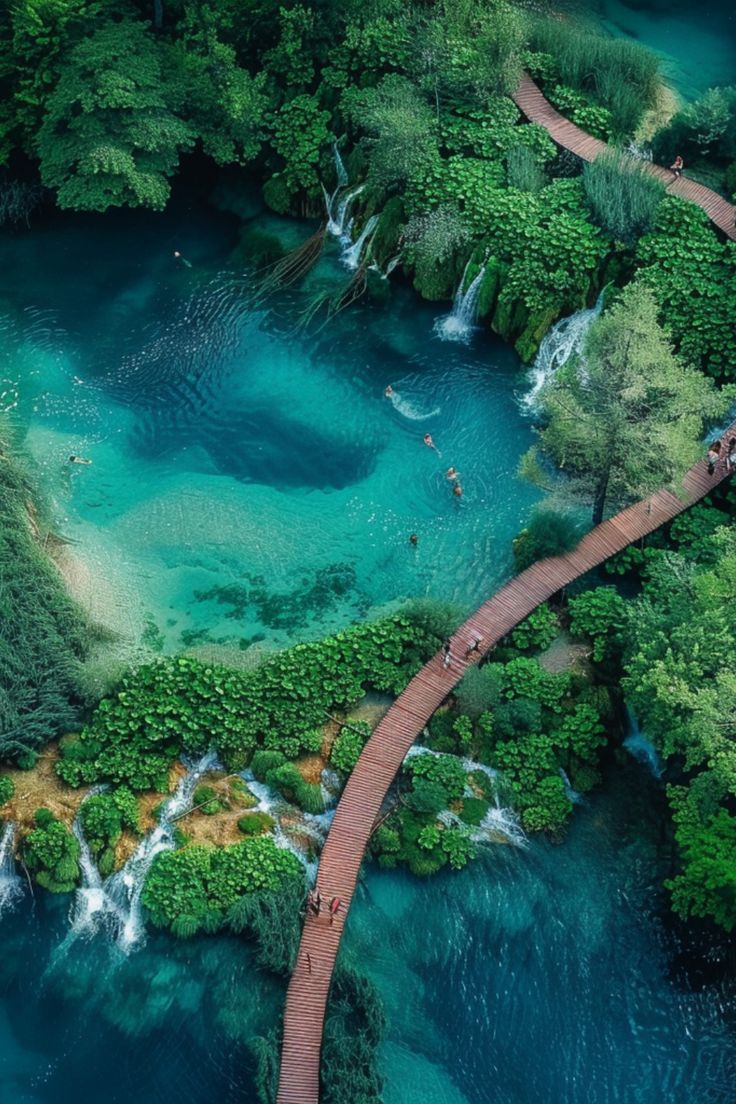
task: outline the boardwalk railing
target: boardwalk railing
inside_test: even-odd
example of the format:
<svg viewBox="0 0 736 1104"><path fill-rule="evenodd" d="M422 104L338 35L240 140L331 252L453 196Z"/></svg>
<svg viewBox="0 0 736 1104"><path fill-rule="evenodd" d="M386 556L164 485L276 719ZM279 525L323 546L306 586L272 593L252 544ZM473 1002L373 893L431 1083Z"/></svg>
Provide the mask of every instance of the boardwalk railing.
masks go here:
<svg viewBox="0 0 736 1104"><path fill-rule="evenodd" d="M467 648L479 635L483 638L479 654L484 655L542 602L625 547L652 532L704 496L729 474L724 463L709 477L705 460L688 471L681 497L663 489L595 527L569 554L539 561L506 584L462 625L451 640L451 665L444 667L441 654L435 655L409 683L371 735L343 791L320 860L317 882L324 903L337 896L343 905L331 924L326 906L321 916L307 915L298 956L287 994L278 1104L317 1104L319 1097L320 1053L327 997L344 923L354 892L361 862L384 798L411 745L468 668ZM724 442L736 435L736 422L724 433Z"/></svg>
<svg viewBox="0 0 736 1104"><path fill-rule="evenodd" d="M593 161L603 152L611 148L604 142L591 136L564 117L550 104L529 74L524 74L513 97L517 105L529 120L544 127L556 143L588 162ZM676 178L670 170L646 161L642 163L650 173L667 184L669 193L694 202L704 210L712 222L730 238L736 240L736 208L722 197L710 189L684 176Z"/></svg>

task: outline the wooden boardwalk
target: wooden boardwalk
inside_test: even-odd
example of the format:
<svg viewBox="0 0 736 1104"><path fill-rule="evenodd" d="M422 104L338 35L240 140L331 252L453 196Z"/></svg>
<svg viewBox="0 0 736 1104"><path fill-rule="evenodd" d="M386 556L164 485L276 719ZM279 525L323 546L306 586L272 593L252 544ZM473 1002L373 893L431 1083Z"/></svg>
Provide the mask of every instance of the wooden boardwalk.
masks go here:
<svg viewBox="0 0 736 1104"><path fill-rule="evenodd" d="M466 648L480 634L483 638L480 654L486 653L543 601L626 546L653 531L705 495L728 474L723 463L711 478L704 460L693 467L685 477L682 498L664 489L628 508L591 530L570 554L539 561L506 584L460 627L452 639L451 664L445 669L441 654L435 655L409 683L371 735L342 794L320 860L317 882L324 904L321 916L307 915L297 961L287 992L278 1104L317 1104L319 1097L320 1051L328 992L347 912L354 892L363 856L387 791L412 744L467 669ZM326 909L332 896L340 897L343 906L331 926ZM736 434L736 421L723 435L726 442Z"/></svg>
<svg viewBox="0 0 736 1104"><path fill-rule="evenodd" d="M540 89L528 74L524 74L513 98L527 119L544 127L555 142L586 161L594 161L599 154L610 148L606 143L591 136L560 114L547 100ZM736 208L721 196L704 186L683 176L676 179L668 169L650 162L642 162L646 169L665 184L669 193L694 202L704 210L712 222L732 240L736 240Z"/></svg>

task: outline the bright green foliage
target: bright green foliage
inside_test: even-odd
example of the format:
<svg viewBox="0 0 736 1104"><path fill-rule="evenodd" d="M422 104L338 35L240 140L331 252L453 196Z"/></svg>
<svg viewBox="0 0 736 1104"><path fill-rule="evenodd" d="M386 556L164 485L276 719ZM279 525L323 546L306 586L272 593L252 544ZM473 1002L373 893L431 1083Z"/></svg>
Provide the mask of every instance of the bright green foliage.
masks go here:
<svg viewBox="0 0 736 1104"><path fill-rule="evenodd" d="M665 552L651 560L643 594L630 611L623 685L627 700L662 756L678 771L683 783L669 790L683 870L669 883L674 909L683 915L709 916L730 931L736 923L736 901L733 872L736 867L736 836L732 808L736 792L736 745L733 737L736 712L736 676L732 658L736 627L736 538L733 527L723 527L710 537L715 553L699 565L680 554Z"/></svg>
<svg viewBox="0 0 736 1104"><path fill-rule="evenodd" d="M413 779L412 789L405 800L408 807L419 815L434 817L447 806L448 798L445 788L438 782L420 777Z"/></svg>
<svg viewBox="0 0 736 1104"><path fill-rule="evenodd" d="M676 836L684 868L682 872L665 883L672 893L672 907L681 916L709 917L728 932L732 932L736 924L736 818L723 807L709 808L710 802L699 801L701 787L670 786L667 791L676 828Z"/></svg>
<svg viewBox="0 0 736 1104"><path fill-rule="evenodd" d="M465 786L465 772L462 765L458 760L451 756L439 754L435 755L425 753L412 757L405 766L413 778L420 778L441 785L447 796L448 800L461 797Z"/></svg>
<svg viewBox="0 0 736 1104"><path fill-rule="evenodd" d="M546 185L547 179L537 157L532 149L525 145L511 147L508 153L507 160L507 176L509 187L528 192L537 193Z"/></svg>
<svg viewBox="0 0 736 1104"><path fill-rule="evenodd" d="M545 775L529 794L522 812L522 822L527 831L554 831L564 824L572 810L571 803L565 793L563 779L558 775Z"/></svg>
<svg viewBox="0 0 736 1104"><path fill-rule="evenodd" d="M408 246L406 260L414 268L416 289L427 299L447 298L453 292L455 281L456 259L461 249L469 240L469 231L457 209L447 203L422 216L415 215L407 224L404 231L404 239Z"/></svg>
<svg viewBox="0 0 736 1104"><path fill-rule="evenodd" d="M440 842L442 833L439 827L433 824L429 824L422 828L417 839L418 846L429 851L435 849Z"/></svg>
<svg viewBox="0 0 736 1104"><path fill-rule="evenodd" d="M330 761L335 769L346 775L351 773L371 732L370 726L364 722L357 722L341 727L333 743L330 754Z"/></svg>
<svg viewBox="0 0 736 1104"><path fill-rule="evenodd" d="M256 812L246 814L238 819L238 828L244 835L248 836L259 835L272 830L275 824L275 819L265 812Z"/></svg>
<svg viewBox="0 0 736 1104"><path fill-rule="evenodd" d="M164 208L170 192L168 178L176 168L181 152L193 147L196 135L191 125L180 116L181 90L166 80L163 50L141 24L130 20L106 24L72 50L65 61L58 83L49 97L45 116L37 138L43 184L56 189L59 207L103 211L113 205L146 206L159 210Z"/></svg>
<svg viewBox="0 0 736 1104"><path fill-rule="evenodd" d="M649 172L645 164L624 153L614 151L601 154L591 163L584 165L583 176L586 198L595 222L614 238L630 245L643 235L651 231L655 223L658 207L665 194L664 185Z"/></svg>
<svg viewBox="0 0 736 1104"><path fill-rule="evenodd" d="M279 654L254 671L242 672L203 664L188 658L168 659L141 669L125 679L116 697L103 700L78 740L65 743L58 771L72 786L103 780L125 783L134 789L167 789L169 765L182 751L202 755L213 743L230 768L242 769L259 746L294 759L302 752L318 752L321 742L320 730L328 714L358 702L367 687L397 694L426 659L437 650L440 641L404 617L362 625L316 643L300 644Z"/></svg>
<svg viewBox="0 0 736 1104"><path fill-rule="evenodd" d="M295 804L306 812L317 814L324 812L324 801L320 786L316 783L309 783L304 779L295 765L289 761L281 766L269 771L266 777L266 782L271 788L280 792L286 800Z"/></svg>
<svg viewBox="0 0 736 1104"><path fill-rule="evenodd" d="M135 794L126 786L120 786L110 792L112 799L120 815L121 824L122 828L139 834L141 830L138 800Z"/></svg>
<svg viewBox="0 0 736 1104"><path fill-rule="evenodd" d="M554 84L545 88L546 97L563 115L592 136L608 142L613 133L613 121L611 113L607 108L595 105L587 94L560 84Z"/></svg>
<svg viewBox="0 0 736 1104"><path fill-rule="evenodd" d="M562 711L562 703L570 688L570 677L568 673L552 674L545 671L535 659L520 657L506 664L506 686L505 695L506 699L519 698L528 698L557 713Z"/></svg>
<svg viewBox="0 0 736 1104"><path fill-rule="evenodd" d="M11 778L6 775L0 775L0 806L5 805L14 796L15 786Z"/></svg>
<svg viewBox="0 0 736 1104"><path fill-rule="evenodd" d="M733 305L736 300L736 246L731 242L720 242L709 222L707 215L694 204L674 197L667 197L659 207L654 231L640 240L637 247L636 258L639 269L636 279L651 288L660 309L660 318L685 360L700 367L716 378L731 379L736 375L736 330Z"/></svg>
<svg viewBox="0 0 736 1104"><path fill-rule="evenodd" d="M397 74L386 75L375 88L353 89L343 95L343 105L355 126L369 135L368 142L371 179L383 187L402 184L421 177L437 158L436 120L430 108L411 81Z"/></svg>
<svg viewBox="0 0 736 1104"><path fill-rule="evenodd" d="M38 884L52 892L70 892L78 881L80 872L79 863L80 845L68 828L47 809L39 808L34 815L36 827L30 831L23 841L23 854L25 863Z"/></svg>
<svg viewBox="0 0 736 1104"><path fill-rule="evenodd" d="M193 807L204 815L216 815L228 806L224 802L213 787L206 785L200 785L195 788L193 803Z"/></svg>
<svg viewBox="0 0 736 1104"><path fill-rule="evenodd" d="M115 865L115 847L121 835L122 829L122 818L112 793L95 794L85 800L80 809L80 819L85 838L103 876L112 873Z"/></svg>
<svg viewBox="0 0 736 1104"><path fill-rule="evenodd" d="M674 519L670 527L669 537L679 551L700 563L713 562L718 557L718 546L712 539L716 531L732 520L721 510L709 504L709 499L704 502L697 503Z"/></svg>
<svg viewBox="0 0 736 1104"><path fill-rule="evenodd" d="M693 102L687 104L670 119L666 126L656 134L653 143L654 156L668 165L676 153L681 153L686 163L704 155L726 163L736 158L736 86L707 89L703 95Z"/></svg>
<svg viewBox="0 0 736 1104"><path fill-rule="evenodd" d="M282 752L274 750L259 750L254 753L250 766L256 781L265 782L269 772L283 765L286 761L286 757Z"/></svg>
<svg viewBox="0 0 736 1104"><path fill-rule="evenodd" d="M730 403L727 395L717 393L709 380L676 359L657 320L657 305L653 295L640 285L631 285L623 291L618 301L591 326L583 352L584 371L576 359L569 361L552 378L541 394L547 424L539 433L542 452L566 474L570 489L593 496L593 522L600 523L610 498L618 504L637 499L667 483L677 490L686 470L701 456L703 429L709 419L722 415Z"/></svg>
<svg viewBox="0 0 736 1104"><path fill-rule="evenodd" d="M9 447L0 434L0 449L4 454L0 467L0 755L7 759L15 759L60 734L76 723L82 694L80 661L86 654L89 631L83 616L67 595L59 575L33 536L28 521L28 503L33 503L33 492L25 473L9 453Z"/></svg>
<svg viewBox="0 0 736 1104"><path fill-rule="evenodd" d="M146 880L141 898L151 920L157 927L171 927L175 934L194 935L204 924L209 913L222 920L243 894L261 890L275 890L287 879L301 875L301 867L298 860L290 851L277 848L271 835L258 835L233 845L222 848L190 846L181 850L162 852L156 857Z"/></svg>
<svg viewBox="0 0 736 1104"><path fill-rule="evenodd" d="M555 638L558 630L558 622L557 617L546 602L536 608L511 634L512 645L521 651L540 651L548 647Z"/></svg>
<svg viewBox="0 0 736 1104"><path fill-rule="evenodd" d="M317 171L322 149L327 146L331 138L328 126L331 117L328 112L319 109L313 97L306 95L299 95L283 104L274 118L272 143L274 149L283 159L285 164L280 176L289 194L303 189L310 195L317 195L319 191L319 176Z"/></svg>
<svg viewBox="0 0 736 1104"><path fill-rule="evenodd" d="M626 603L614 587L606 586L592 589L570 599L568 605L570 616L570 628L573 635L590 639L593 644L593 660L599 663L611 653L611 649L615 646L626 623Z"/></svg>
<svg viewBox="0 0 736 1104"><path fill-rule="evenodd" d="M553 733L554 742L561 750L566 751L583 760L594 761L598 749L606 743L605 730L597 710L591 705L584 703L577 703L571 712L565 715L561 728Z"/></svg>
<svg viewBox="0 0 736 1104"><path fill-rule="evenodd" d="M470 838L462 831L456 828L446 828L441 834L440 844L450 866L454 870L460 870L475 856L476 850Z"/></svg>

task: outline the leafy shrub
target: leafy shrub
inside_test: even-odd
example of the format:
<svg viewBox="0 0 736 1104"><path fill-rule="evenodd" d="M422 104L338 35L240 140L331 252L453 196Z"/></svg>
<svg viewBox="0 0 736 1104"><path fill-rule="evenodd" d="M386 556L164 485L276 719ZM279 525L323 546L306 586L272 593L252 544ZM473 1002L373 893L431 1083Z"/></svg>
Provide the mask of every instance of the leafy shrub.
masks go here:
<svg viewBox="0 0 736 1104"><path fill-rule="evenodd" d="M416 777L413 782L412 789L405 799L407 807L420 815L435 816L447 806L447 793L445 789L440 783L421 777Z"/></svg>
<svg viewBox="0 0 736 1104"><path fill-rule="evenodd" d="M141 899L152 922L159 927L168 927L181 936L193 935L203 927L208 913L222 920L243 894L263 890L275 890L288 878L303 877L302 868L297 858L288 850L277 848L271 835L259 835L230 846L218 848L195 845L180 850L163 852L156 856L145 882Z"/></svg>
<svg viewBox="0 0 736 1104"><path fill-rule="evenodd" d="M439 754L435 755L425 753L413 757L407 762L406 767L413 779L423 779L436 783L442 787L449 800L461 797L464 791L466 775L461 762L452 756Z"/></svg>
<svg viewBox="0 0 736 1104"><path fill-rule="evenodd" d="M593 136L607 142L611 139L614 127L611 113L607 108L595 105L587 94L560 84L555 84L546 88L546 95L550 102L563 114L578 126Z"/></svg>
<svg viewBox="0 0 736 1104"><path fill-rule="evenodd" d="M319 642L297 645L273 657L255 670L237 671L181 657L146 666L125 678L116 696L102 701L77 741L65 742L58 770L63 779L74 786L101 780L126 783L133 789L167 789L169 764L183 751L200 756L213 743L230 769L240 769L258 748L277 752L290 759L319 749L326 714L356 703L368 687L396 694L437 648L441 640L403 616L359 626ZM255 764L264 776L270 772L261 759Z"/></svg>
<svg viewBox="0 0 736 1104"><path fill-rule="evenodd" d="M581 524L569 514L560 512L547 506L537 506L533 511L527 526L513 541L513 552L517 571L521 572L540 559L562 555L572 550L582 537L584 530Z"/></svg>
<svg viewBox="0 0 736 1104"><path fill-rule="evenodd" d="M317 814L324 812L324 801L319 784L306 782L294 764L288 762L268 773L266 781L270 787L277 790L289 801L297 805L306 812Z"/></svg>
<svg viewBox="0 0 736 1104"><path fill-rule="evenodd" d="M562 725L553 735L554 741L560 749L568 750L580 759L590 761L594 760L598 748L606 743L605 729L598 712L591 704L577 703L571 712L565 715Z"/></svg>
<svg viewBox="0 0 736 1104"><path fill-rule="evenodd" d="M228 910L227 921L233 932L247 934L257 942L257 961L259 966L282 975L290 974L295 964L301 931L300 912L304 903L306 891L305 880L301 872L282 877L277 885L244 893Z"/></svg>
<svg viewBox="0 0 736 1104"><path fill-rule="evenodd" d="M520 657L506 664L507 687L505 691L505 698L529 698L556 712L561 712L563 699L570 691L570 677L568 673L552 674L545 671L536 660L524 657Z"/></svg>
<svg viewBox="0 0 736 1104"><path fill-rule="evenodd" d="M583 179L587 201L595 222L614 238L630 245L643 235L650 232L654 226L659 205L665 195L664 185L650 173L644 164L624 153L616 152L607 152L599 155L596 160L583 166Z"/></svg>
<svg viewBox="0 0 736 1104"><path fill-rule="evenodd" d="M589 590L569 600L570 624L571 633L576 636L589 638L593 644L593 658L595 662L602 662L611 652L626 622L626 603L614 587L606 586Z"/></svg>
<svg viewBox="0 0 736 1104"><path fill-rule="evenodd" d="M70 892L78 882L80 871L79 863L80 846L73 834L47 808L40 808L34 814L35 828L30 831L23 841L23 853L26 864L38 884L52 892Z"/></svg>
<svg viewBox="0 0 736 1104"><path fill-rule="evenodd" d="M5 805L14 796L15 790L15 786L12 779L6 775L0 775L0 806Z"/></svg>
<svg viewBox="0 0 736 1104"><path fill-rule="evenodd" d="M193 804L196 809L205 815L215 815L227 807L226 803L221 799L217 792L213 787L205 785L198 785L195 790Z"/></svg>
<svg viewBox="0 0 736 1104"><path fill-rule="evenodd" d="M462 820L468 825L479 826L489 810L489 802L483 798L469 797L463 798L462 808L460 814Z"/></svg>
<svg viewBox="0 0 736 1104"><path fill-rule="evenodd" d="M238 828L244 835L248 836L259 835L272 830L276 823L273 817L264 812L255 811L244 815L238 819Z"/></svg>
<svg viewBox="0 0 736 1104"><path fill-rule="evenodd" d="M79 815L85 838L92 853L98 863L100 873L105 876L113 872L115 861L115 847L122 833L122 820L120 811L111 793L94 794L86 799L80 807Z"/></svg>
<svg viewBox="0 0 736 1104"><path fill-rule="evenodd" d="M539 606L525 619L517 627L511 634L512 645L521 651L542 651L555 639L558 629L557 616L545 601Z"/></svg>
<svg viewBox="0 0 736 1104"><path fill-rule="evenodd" d="M254 753L251 761L250 768L257 781L265 782L269 772L276 769L281 766L287 761L285 756L281 751L259 750Z"/></svg>
<svg viewBox="0 0 736 1104"><path fill-rule="evenodd" d="M365 744L371 733L371 727L364 722L358 722L350 725L344 725L337 734L330 752L330 760L334 768L346 775L350 774L354 768Z"/></svg>
<svg viewBox="0 0 736 1104"><path fill-rule="evenodd" d="M455 870L460 870L475 856L476 850L472 842L465 833L456 828L446 828L441 834L441 846L451 868Z"/></svg>
<svg viewBox="0 0 736 1104"><path fill-rule="evenodd" d="M558 775L549 775L542 778L528 796L521 814L522 822L527 831L556 831L563 825L572 811L572 805L565 793L563 779Z"/></svg>
<svg viewBox="0 0 736 1104"><path fill-rule="evenodd" d="M470 667L458 685L455 692L459 710L474 721L483 713L494 708L501 699L506 680L503 664L493 663L486 663L480 667Z"/></svg>
<svg viewBox="0 0 736 1104"><path fill-rule="evenodd" d="M532 149L525 145L513 146L508 152L507 159L507 177L509 186L526 192L537 193L548 183L545 173Z"/></svg>

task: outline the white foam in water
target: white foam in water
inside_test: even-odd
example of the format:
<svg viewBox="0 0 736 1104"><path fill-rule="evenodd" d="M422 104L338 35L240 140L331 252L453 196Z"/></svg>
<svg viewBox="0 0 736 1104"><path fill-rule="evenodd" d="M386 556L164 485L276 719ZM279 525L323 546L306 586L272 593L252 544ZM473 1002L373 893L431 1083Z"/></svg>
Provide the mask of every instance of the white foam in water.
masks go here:
<svg viewBox="0 0 736 1104"><path fill-rule="evenodd" d="M396 411L408 420L415 421L423 421L434 417L440 413L440 407L436 407L427 412L422 411L410 400L403 397L399 392L394 390L388 397Z"/></svg>
<svg viewBox="0 0 736 1104"><path fill-rule="evenodd" d="M566 364L572 355L580 353L586 336L591 325L600 314L603 306L604 288L593 307L580 310L574 314L558 321L546 334L540 346L530 373L530 387L521 400L521 406L531 413L537 411L539 396L544 386L559 368Z"/></svg>
<svg viewBox="0 0 736 1104"><path fill-rule="evenodd" d="M16 871L14 850L15 830L15 823L9 822L5 826L0 837L0 918L6 911L10 911L23 892L23 884L21 878Z"/></svg>
<svg viewBox="0 0 736 1104"><path fill-rule="evenodd" d="M459 342L467 344L470 340L475 329L479 293L486 266L482 265L478 272L465 291L463 291L467 273L471 260L466 265L455 296L452 310L450 314L439 318L435 321L434 330L435 334L443 340Z"/></svg>
<svg viewBox="0 0 736 1104"><path fill-rule="evenodd" d="M641 732L637 720L631 710L627 709L629 725L629 733L623 741L623 745L630 755L645 766L655 779L661 779L663 772L663 766L658 753L651 741Z"/></svg>
<svg viewBox="0 0 736 1104"><path fill-rule="evenodd" d="M378 215L371 215L365 224L358 238L343 252L342 259L343 264L348 268L353 270L358 268L363 250L367 239L378 223Z"/></svg>
<svg viewBox="0 0 736 1104"><path fill-rule="evenodd" d="M515 811L509 807L502 807L497 797L483 819L478 829L474 831L471 838L478 842L500 835L513 845L519 847L525 847L528 841Z"/></svg>

